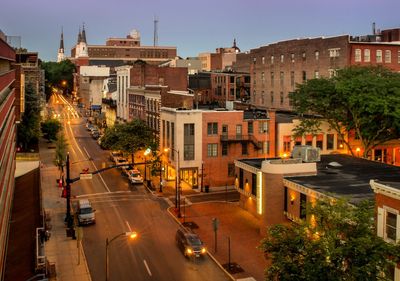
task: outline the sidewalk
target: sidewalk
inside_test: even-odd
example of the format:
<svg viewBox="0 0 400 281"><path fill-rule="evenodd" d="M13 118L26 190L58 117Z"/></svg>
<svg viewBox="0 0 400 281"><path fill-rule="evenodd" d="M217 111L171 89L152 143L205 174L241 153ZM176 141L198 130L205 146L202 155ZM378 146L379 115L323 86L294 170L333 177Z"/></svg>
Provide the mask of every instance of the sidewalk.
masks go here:
<svg viewBox="0 0 400 281"><path fill-rule="evenodd" d="M84 253L82 247L78 249L76 240L66 236L66 229L64 222L66 207L66 200L60 196L62 191L56 184L56 180L59 176L58 168L53 163L54 153L54 149L47 149L47 143L40 141L41 176L42 200L44 210L50 217L50 223L52 227L50 231L51 235L50 239L45 244L45 253L50 265L49 271L53 274L49 280L54 280L67 281L71 280L84 281L91 281L91 280Z"/></svg>
<svg viewBox="0 0 400 281"><path fill-rule="evenodd" d="M257 248L264 237L259 234L259 222L255 217L240 207L238 203L216 202L188 204L180 209L185 208L185 219L181 218L177 218L174 206L169 208L169 212L179 223L190 222L197 228L192 228L207 246L210 255L217 263L221 268L228 263L229 259L228 236L230 239L230 249L231 263L235 263L239 266L237 271L244 270L241 272L230 274L232 280L238 280L252 277L258 281L264 280L264 271L268 264L264 257L263 253ZM157 192L157 195L167 197L171 200L175 194L175 190L170 182L163 190L163 194ZM215 251L215 235L212 223L213 218L217 218L219 222L217 233L217 251ZM186 195L199 193L198 191L190 190L184 190L182 194ZM223 191L217 188L211 189L210 193Z"/></svg>

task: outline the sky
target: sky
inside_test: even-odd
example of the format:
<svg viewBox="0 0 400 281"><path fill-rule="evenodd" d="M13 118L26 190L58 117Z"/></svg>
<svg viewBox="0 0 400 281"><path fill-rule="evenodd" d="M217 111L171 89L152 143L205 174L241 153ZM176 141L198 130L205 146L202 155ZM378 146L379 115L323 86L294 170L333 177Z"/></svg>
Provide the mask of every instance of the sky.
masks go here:
<svg viewBox="0 0 400 281"><path fill-rule="evenodd" d="M343 35L364 35L372 33L372 23L375 22L378 30L400 27L400 0L394 0L274 0L204 0L200 1L182 0L73 0L67 1L53 0L0 0L0 28L7 36L21 36L21 46L39 54L40 58L45 61L56 61L62 27L64 31L65 54L69 57L71 48L76 44L79 29L84 22L88 45L104 45L108 37L126 37L132 29L137 29L141 35L141 46L153 46L154 18L158 18L158 46L176 46L178 55L184 58L197 55L202 52L213 52L220 47L231 47L235 37L240 50L245 51L275 42L298 38Z"/></svg>

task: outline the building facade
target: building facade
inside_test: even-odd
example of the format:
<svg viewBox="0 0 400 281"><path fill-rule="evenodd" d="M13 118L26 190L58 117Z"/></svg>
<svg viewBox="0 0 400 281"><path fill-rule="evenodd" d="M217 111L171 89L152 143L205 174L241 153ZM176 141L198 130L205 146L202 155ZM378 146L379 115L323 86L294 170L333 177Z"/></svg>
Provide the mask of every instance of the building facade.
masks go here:
<svg viewBox="0 0 400 281"><path fill-rule="evenodd" d="M216 110L193 110L166 108L162 107L161 112L160 145L161 152L165 148L171 148L166 161L167 165L165 177L169 179L175 177L180 169L180 180L189 188L198 188L202 190L207 186L211 188L217 186L229 186L234 184L235 177L234 168L234 160L238 158L273 157L275 149L273 140L275 139L275 129L273 125L275 121L274 111L269 114L265 112ZM180 155L178 162L176 154ZM181 151L176 153L170 151Z"/></svg>
<svg viewBox="0 0 400 281"><path fill-rule="evenodd" d="M15 77L15 71L12 66L16 60L16 55L14 49L7 44L1 37L0 40L0 124L1 128L0 133L0 185L2 189L0 200L1 207L0 212L0 279L3 280L5 271L5 260L7 248L10 225L10 220L14 189L15 160L16 146L16 116L14 103L16 94L14 89Z"/></svg>

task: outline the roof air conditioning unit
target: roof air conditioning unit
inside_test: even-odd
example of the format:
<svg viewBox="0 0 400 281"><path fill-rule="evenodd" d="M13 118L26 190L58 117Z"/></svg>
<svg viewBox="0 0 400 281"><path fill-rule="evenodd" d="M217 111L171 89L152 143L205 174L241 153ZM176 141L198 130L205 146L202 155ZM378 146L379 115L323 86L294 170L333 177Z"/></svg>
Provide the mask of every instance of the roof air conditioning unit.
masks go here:
<svg viewBox="0 0 400 281"><path fill-rule="evenodd" d="M303 162L309 162L307 163L320 161L320 148L318 148L306 145L301 145L297 146L294 146L291 156L293 157L291 158L298 158L302 159Z"/></svg>

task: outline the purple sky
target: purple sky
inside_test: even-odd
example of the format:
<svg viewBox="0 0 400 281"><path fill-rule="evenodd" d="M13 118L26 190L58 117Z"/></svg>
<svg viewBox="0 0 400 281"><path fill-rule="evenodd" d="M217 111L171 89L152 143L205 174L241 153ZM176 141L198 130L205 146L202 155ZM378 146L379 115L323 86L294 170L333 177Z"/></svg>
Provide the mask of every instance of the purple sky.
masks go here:
<svg viewBox="0 0 400 281"><path fill-rule="evenodd" d="M71 47L76 43L79 26L85 23L88 44L104 44L107 37L125 37L133 28L140 31L143 45L153 45L153 20L155 15L158 19L158 41L160 46L176 46L180 57L196 56L201 52L214 51L218 47L231 47L234 37L237 41L237 45L244 51L274 42L289 39L304 37L329 36L344 34L357 35L371 34L372 22L376 22L377 29L383 29L400 27L400 20L399 16L400 0L338 0L334 1L314 0L207 0L200 1L182 0L74 0L67 1L51 0L1 0L0 9L0 29L7 35L22 36L22 46L30 51L37 51L44 61L56 60L61 28L63 26L66 54L70 55Z"/></svg>

